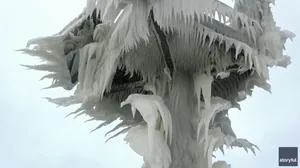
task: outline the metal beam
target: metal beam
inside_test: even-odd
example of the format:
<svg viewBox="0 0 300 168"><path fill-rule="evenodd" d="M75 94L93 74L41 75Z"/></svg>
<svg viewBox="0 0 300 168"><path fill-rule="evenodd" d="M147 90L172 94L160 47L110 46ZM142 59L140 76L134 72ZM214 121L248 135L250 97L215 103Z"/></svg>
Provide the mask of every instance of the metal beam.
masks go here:
<svg viewBox="0 0 300 168"><path fill-rule="evenodd" d="M208 16L209 17L204 17L204 20L201 20L200 23L201 24L210 29L213 30L218 33L228 37L231 38L235 39L248 45L253 48L255 47L255 45L253 41L247 36L240 31L232 28Z"/></svg>

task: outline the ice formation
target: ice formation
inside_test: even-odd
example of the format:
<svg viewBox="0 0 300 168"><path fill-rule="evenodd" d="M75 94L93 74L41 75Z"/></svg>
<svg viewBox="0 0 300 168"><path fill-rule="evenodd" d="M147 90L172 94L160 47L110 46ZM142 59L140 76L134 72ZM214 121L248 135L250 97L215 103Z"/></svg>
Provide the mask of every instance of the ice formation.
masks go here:
<svg viewBox="0 0 300 168"><path fill-rule="evenodd" d="M220 129L221 128L215 128L210 130L209 135L207 135L207 140L208 138L209 143L205 144L204 149L204 153L206 156L208 164L208 167L206 168L212 168L212 155L216 147L216 143L217 145L218 141L222 141L223 138L224 140L224 136Z"/></svg>
<svg viewBox="0 0 300 168"><path fill-rule="evenodd" d="M221 72L219 73L218 73L216 77L218 78L218 77L222 79L229 77L230 73L231 72Z"/></svg>
<svg viewBox="0 0 300 168"><path fill-rule="evenodd" d="M198 111L200 114L201 100L200 101L201 94L202 94L204 98L205 108L210 108L211 104L211 90L213 78L213 76L204 74L205 73L198 73L200 74L196 74L194 78L194 87L197 98L198 106Z"/></svg>
<svg viewBox="0 0 300 168"><path fill-rule="evenodd" d="M165 141L162 133L156 130L154 132L155 138L153 143L154 145L153 152L150 152L150 148L148 147L149 139L148 128L144 126L137 126L130 128L130 129L124 139L129 145L132 149L134 151L141 156L144 157L145 164L144 166L145 168L147 163L151 166L146 168L167 168L170 166L171 162L171 156L169 148L166 142Z"/></svg>
<svg viewBox="0 0 300 168"><path fill-rule="evenodd" d="M231 168L231 165L226 163L226 161L217 161L213 163L212 168Z"/></svg>
<svg viewBox="0 0 300 168"><path fill-rule="evenodd" d="M229 110L231 107L232 106L230 102L218 97L214 97L213 96L211 105L208 107L205 106L203 111L201 113L200 122L199 120L198 127L198 133L197 138L200 142L201 143L205 142L205 145L203 146L207 146L208 141L207 138L208 134L209 126L214 119L215 115L219 112L227 110ZM200 133L200 132L203 126L204 132L205 133ZM200 140L200 135L202 135L201 139Z"/></svg>
<svg viewBox="0 0 300 168"><path fill-rule="evenodd" d="M235 6L232 8L217 0L87 0L86 8L81 14L57 34L53 36L33 39L29 41L25 49L18 50L30 55L41 58L44 63L39 65L23 65L30 69L50 72L41 79L53 79L52 85L46 88L62 87L67 90L77 87L73 96L61 98L45 98L59 106L69 106L75 104L82 104L77 110L71 113L77 117L84 114L91 118L87 121L98 120L103 122L95 130L107 125L118 119L120 123L109 132L120 130L108 139L127 132L126 140L134 151L144 157L145 161L144 168L149 164L153 168L178 168L171 163L171 154L173 160L180 159L173 151L177 133L176 126L191 125L196 132L190 132L191 144L198 144L190 150L199 150L198 165L185 167L216 168L224 168L231 167L224 161L218 161L212 164L213 153L217 148L224 152L223 145L241 147L254 153L257 146L244 139L237 138L231 127L231 123L228 117L228 109L235 107L240 109L239 102L252 95L252 89L257 86L271 93L271 86L268 82L269 78L269 68L277 66L286 68L291 62L290 56L283 55L284 45L287 39L292 39L296 36L291 32L277 27L272 15L269 4L275 0L235 0ZM177 92L172 88L176 79L174 74L184 72L190 77L191 96L196 104L191 103L195 111L191 112L190 124L172 120L176 114L171 109L185 101L170 97L170 92ZM196 152L186 156L197 160ZM156 159L152 156L157 152ZM141 142L138 138L145 138Z"/></svg>
<svg viewBox="0 0 300 168"><path fill-rule="evenodd" d="M168 108L164 103L161 97L156 95L131 94L128 97L125 101L121 102L121 107L125 106L123 105L131 104L131 108L133 116L134 117L137 109L140 112L144 120L147 124L148 130L149 146L150 152L154 146L153 147L153 142L156 137L154 137L157 123L160 117L162 118L163 128L165 132L165 137L166 143L168 139L170 144L171 143L172 137L172 121L170 112Z"/></svg>

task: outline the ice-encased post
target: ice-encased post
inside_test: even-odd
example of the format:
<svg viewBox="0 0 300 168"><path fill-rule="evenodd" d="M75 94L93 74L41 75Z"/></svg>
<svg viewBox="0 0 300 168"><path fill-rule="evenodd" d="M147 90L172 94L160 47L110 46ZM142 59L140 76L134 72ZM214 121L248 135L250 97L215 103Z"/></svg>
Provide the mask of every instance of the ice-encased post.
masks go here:
<svg viewBox="0 0 300 168"><path fill-rule="evenodd" d="M196 124L195 118L197 118L195 111L195 103L193 86L193 82L191 76L187 73L183 71L177 71L174 75L173 84L172 89L169 95L165 98L165 102L169 108L171 112L173 128L173 138L172 143L173 144L169 145L171 151L172 159L172 163L170 168L182 168L187 167L192 168L196 167L197 163L199 159L196 154L197 147L196 149L195 147L197 143Z"/></svg>

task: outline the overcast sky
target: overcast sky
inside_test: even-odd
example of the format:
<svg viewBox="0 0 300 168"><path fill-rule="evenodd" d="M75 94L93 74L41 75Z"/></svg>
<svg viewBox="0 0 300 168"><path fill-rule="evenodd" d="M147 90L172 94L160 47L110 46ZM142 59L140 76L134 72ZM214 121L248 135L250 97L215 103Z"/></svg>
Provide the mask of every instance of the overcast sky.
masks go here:
<svg viewBox="0 0 300 168"><path fill-rule="evenodd" d="M125 144L121 137L112 140L105 144L104 134L108 129L103 129L90 134L90 130L97 126L97 122L84 124L85 118L74 119L63 117L75 108L57 108L41 97L54 97L65 96L72 93L60 89L52 90L39 90L49 85L50 81L38 82L43 73L31 71L26 71L18 64L33 64L35 60L25 55L13 51L25 47L27 40L37 37L55 34L81 12L85 4L85 0L54 0L50 1L30 0L17 1L5 1L0 7L1 24L0 29L0 56L2 57L0 79L0 167L7 168L111 168L139 168L143 161ZM237 136L247 139L260 146L261 150L256 156L248 154L241 149L236 149L232 151L226 151L226 156L220 156L220 159L225 159L235 168L272 168L277 167L278 161L277 151L279 146L300 146L300 130L299 91L298 85L300 76L296 70L299 70L300 60L296 49L300 47L300 42L296 36L293 43L288 41L286 54L292 56L292 64L287 69L277 68L271 70L272 95L260 89L255 89L254 95L242 103L242 111L231 110L230 115ZM300 0L292 0L284 1L276 1L276 6L273 11L278 25L300 35L300 17Z"/></svg>

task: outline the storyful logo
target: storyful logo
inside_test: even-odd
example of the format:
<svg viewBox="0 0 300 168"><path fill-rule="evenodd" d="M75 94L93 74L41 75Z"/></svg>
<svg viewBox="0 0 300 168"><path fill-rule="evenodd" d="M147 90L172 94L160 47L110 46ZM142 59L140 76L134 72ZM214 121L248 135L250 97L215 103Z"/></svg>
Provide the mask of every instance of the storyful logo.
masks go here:
<svg viewBox="0 0 300 168"><path fill-rule="evenodd" d="M298 147L279 147L279 166L298 166Z"/></svg>

